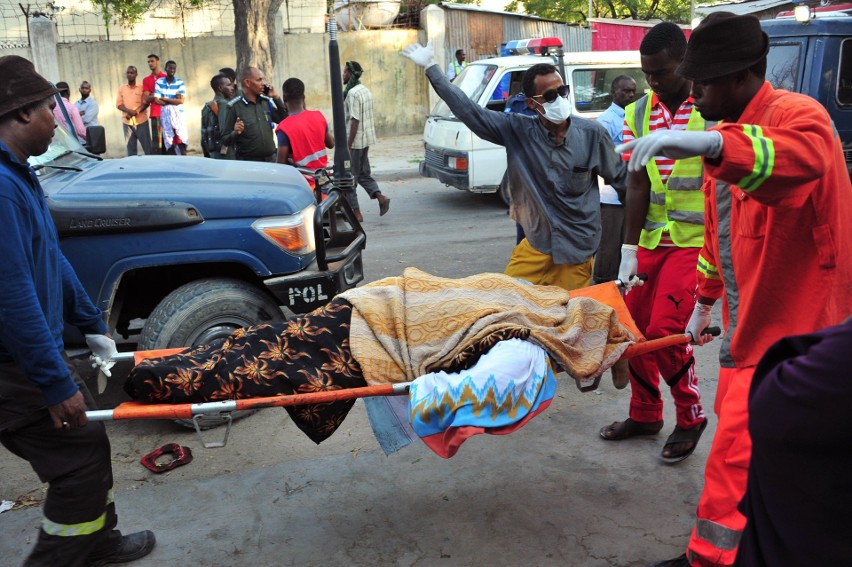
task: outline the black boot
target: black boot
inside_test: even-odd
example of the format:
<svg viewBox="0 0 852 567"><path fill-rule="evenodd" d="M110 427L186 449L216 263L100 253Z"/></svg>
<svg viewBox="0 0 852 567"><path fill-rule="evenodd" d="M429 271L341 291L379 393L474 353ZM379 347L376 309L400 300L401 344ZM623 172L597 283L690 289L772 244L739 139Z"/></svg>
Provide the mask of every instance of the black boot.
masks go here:
<svg viewBox="0 0 852 567"><path fill-rule="evenodd" d="M89 559L89 567L98 567L104 565L130 562L141 558L149 554L155 546L156 540L153 532L146 530L122 536L117 548L111 552L104 555L92 555Z"/></svg>

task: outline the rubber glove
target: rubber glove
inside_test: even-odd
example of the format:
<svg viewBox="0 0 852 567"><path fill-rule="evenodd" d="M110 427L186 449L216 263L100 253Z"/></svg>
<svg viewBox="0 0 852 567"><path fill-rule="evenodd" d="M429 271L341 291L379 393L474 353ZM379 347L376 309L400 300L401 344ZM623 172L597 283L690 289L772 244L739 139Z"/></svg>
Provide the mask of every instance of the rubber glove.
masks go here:
<svg viewBox="0 0 852 567"><path fill-rule="evenodd" d="M112 358L117 352L115 340L105 335L93 334L86 334L85 338L88 346L92 352L90 359L92 362L92 368L99 368L98 381L98 393L103 393L106 387L106 378L111 377L110 369L113 367L115 363Z"/></svg>
<svg viewBox="0 0 852 567"><path fill-rule="evenodd" d="M703 345L713 340L713 336L708 334L702 334L705 329L711 325L711 315L712 305L696 302L693 312L687 324L686 332L693 337L692 344Z"/></svg>
<svg viewBox="0 0 852 567"><path fill-rule="evenodd" d="M401 53L403 56L407 57L420 67L427 68L436 63L434 56L434 50L430 40L425 47L418 43L412 44L404 48Z"/></svg>
<svg viewBox="0 0 852 567"><path fill-rule="evenodd" d="M640 280L637 275L638 267L637 253L638 251L638 245L623 244L621 247L621 260L619 268L618 277L622 284L623 295L627 295L633 286L640 286L644 285L644 281Z"/></svg>
<svg viewBox="0 0 852 567"><path fill-rule="evenodd" d="M629 164L627 169L634 172L642 170L649 161L659 154L672 159L682 159L697 156L705 156L712 159L720 156L723 144L722 135L716 131L682 131L660 130L618 146L614 149L618 154L627 151L632 152Z"/></svg>

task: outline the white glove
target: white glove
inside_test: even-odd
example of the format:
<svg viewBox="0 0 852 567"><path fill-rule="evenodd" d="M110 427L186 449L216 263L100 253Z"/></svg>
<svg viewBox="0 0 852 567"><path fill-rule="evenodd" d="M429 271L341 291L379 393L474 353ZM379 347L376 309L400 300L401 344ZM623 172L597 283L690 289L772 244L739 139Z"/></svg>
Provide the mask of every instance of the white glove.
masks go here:
<svg viewBox="0 0 852 567"><path fill-rule="evenodd" d="M637 254L638 250L638 245L623 244L621 247L621 260L619 268L618 277L622 284L623 295L627 295L633 286L641 286L645 283L637 276L638 266Z"/></svg>
<svg viewBox="0 0 852 567"><path fill-rule="evenodd" d="M404 48L401 53L404 56L409 58L416 64L424 68L427 68L436 63L434 55L434 50L430 40L425 47L418 43L412 44Z"/></svg>
<svg viewBox="0 0 852 567"><path fill-rule="evenodd" d="M97 369L107 377L111 377L110 369L114 366L115 362L111 359L117 352L115 340L105 335L93 334L86 334L85 338L88 346L92 352L90 359L92 362L92 367ZM100 389L100 380L99 382L99 391Z"/></svg>
<svg viewBox="0 0 852 567"><path fill-rule="evenodd" d="M711 325L711 315L712 305L708 305L698 302L696 302L693 312L687 324L686 333L691 335L693 339L691 342L692 344L703 345L712 341L714 336L707 334L702 334L705 329Z"/></svg>
<svg viewBox="0 0 852 567"><path fill-rule="evenodd" d="M618 153L632 151L628 169L633 172L642 170L648 162L658 155L662 155L672 159L682 159L697 156L705 156L711 158L717 158L721 153L723 142L721 134L716 131L683 131L661 130L617 146L614 150Z"/></svg>

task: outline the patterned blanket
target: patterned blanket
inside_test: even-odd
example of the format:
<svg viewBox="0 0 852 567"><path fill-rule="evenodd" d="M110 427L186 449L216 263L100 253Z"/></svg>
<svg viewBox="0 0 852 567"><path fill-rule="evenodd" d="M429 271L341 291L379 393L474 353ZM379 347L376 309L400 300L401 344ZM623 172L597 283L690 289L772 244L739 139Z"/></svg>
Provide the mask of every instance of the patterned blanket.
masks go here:
<svg viewBox="0 0 852 567"><path fill-rule="evenodd" d="M415 269L407 269L401 277L389 278L341 294L324 307L280 325L261 325L236 331L219 347L202 346L180 354L146 360L130 372L124 389L134 399L158 403L194 403L343 389L375 384L409 381L433 371L457 372L470 367L499 341L518 338L538 344L585 389L594 388L601 373L613 365L634 338L619 322L613 307L582 296L569 301L569 293L559 288L529 285L502 274L483 274L459 280L434 277ZM353 404L353 400L286 408L297 426L318 444L338 429Z"/></svg>
<svg viewBox="0 0 852 567"><path fill-rule="evenodd" d="M407 268L402 276L387 278L340 294L353 306L349 338L350 347L368 385L411 381L428 372L469 367L487 348L482 348L508 338L525 339L541 346L561 368L574 378L581 390L589 389L606 369L611 367L636 337L620 324L614 308L584 296L571 299L570 293L558 287L530 285L504 274L484 273L461 279L450 279L433 276L414 268Z"/></svg>

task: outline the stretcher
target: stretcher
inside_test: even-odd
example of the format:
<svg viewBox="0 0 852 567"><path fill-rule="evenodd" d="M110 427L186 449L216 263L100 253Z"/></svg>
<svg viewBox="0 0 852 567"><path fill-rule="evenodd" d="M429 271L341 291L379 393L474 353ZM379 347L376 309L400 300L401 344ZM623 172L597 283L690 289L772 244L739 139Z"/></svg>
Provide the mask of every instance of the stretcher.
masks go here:
<svg viewBox="0 0 852 567"><path fill-rule="evenodd" d="M87 418L92 421L108 421L142 419L179 419L192 420L205 448L222 447L226 445L232 422L232 412L273 407L287 407L318 404L378 396L399 396L408 394L411 382L403 382L318 392L196 403L157 404L132 401L124 402L113 409L87 411ZM693 340L689 333L679 334L646 341L633 322L618 290L619 282L612 282L580 290L576 294L593 297L614 308L622 324L629 328L639 340L627 348L619 360L624 360L675 345L685 344ZM182 352L185 348L121 353L113 357L114 361L132 361L135 365L147 358L161 357ZM200 421L204 417L219 419L226 426L223 440L216 442L205 441ZM715 327L706 329L706 334L719 335L722 331Z"/></svg>

